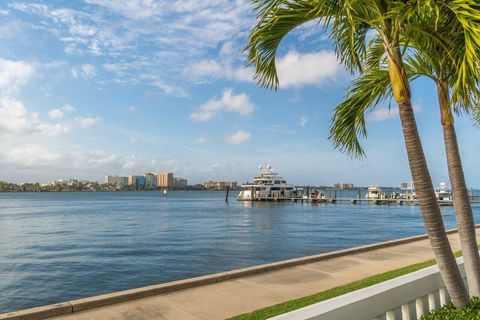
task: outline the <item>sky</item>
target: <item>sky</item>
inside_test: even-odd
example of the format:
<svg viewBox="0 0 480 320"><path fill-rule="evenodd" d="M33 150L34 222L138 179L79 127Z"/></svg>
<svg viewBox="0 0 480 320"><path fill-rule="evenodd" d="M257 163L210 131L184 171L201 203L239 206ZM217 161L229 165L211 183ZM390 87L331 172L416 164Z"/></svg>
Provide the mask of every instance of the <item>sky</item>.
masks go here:
<svg viewBox="0 0 480 320"><path fill-rule="evenodd" d="M190 184L211 180L246 181L258 173L258 165L268 163L290 182L299 185L328 185L338 182L367 186L372 184L395 186L411 179L396 104L387 100L367 115L368 139L363 141L367 157L363 159L355 159L334 149L327 136L333 108L340 103L353 76L347 73L336 58L331 41L314 22L301 26L288 35L281 44L277 60L280 88L274 91L259 87L253 78L254 72L246 63L245 49L249 32L255 23L254 7L247 0L99 0L13 1L5 0L0 3L0 180L14 182L46 182L67 177L102 181L104 175L124 175L170 171L189 180ZM419 79L411 86L418 125L434 184L448 178L438 106L434 84L426 79ZM479 132L466 115L455 120L468 185L480 188Z"/></svg>

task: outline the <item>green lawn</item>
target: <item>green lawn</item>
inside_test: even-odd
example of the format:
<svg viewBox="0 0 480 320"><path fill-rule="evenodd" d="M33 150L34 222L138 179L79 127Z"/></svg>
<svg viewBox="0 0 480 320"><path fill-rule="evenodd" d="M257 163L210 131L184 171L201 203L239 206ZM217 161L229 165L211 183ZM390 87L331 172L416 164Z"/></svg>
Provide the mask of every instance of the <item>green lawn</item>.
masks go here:
<svg viewBox="0 0 480 320"><path fill-rule="evenodd" d="M289 301L261 309L257 310L253 312L240 315L227 319L230 320L258 320L265 319L288 312L319 302L335 297L385 281L434 265L437 262L433 259L427 261L397 269L370 277L341 286L337 287L305 297ZM455 253L455 256L458 257L462 255L460 251Z"/></svg>

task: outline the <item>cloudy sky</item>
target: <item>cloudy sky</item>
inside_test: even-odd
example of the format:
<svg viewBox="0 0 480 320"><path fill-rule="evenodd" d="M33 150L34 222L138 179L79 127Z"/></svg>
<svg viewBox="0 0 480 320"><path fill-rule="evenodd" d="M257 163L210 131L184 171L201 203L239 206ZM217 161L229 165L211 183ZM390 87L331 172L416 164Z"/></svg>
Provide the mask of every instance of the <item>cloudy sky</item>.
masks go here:
<svg viewBox="0 0 480 320"><path fill-rule="evenodd" d="M365 143L367 158L359 161L333 150L327 136L332 108L340 102L351 78L336 60L331 43L322 31L312 24L297 29L282 43L278 63L281 88L276 92L258 87L252 78L252 71L245 67L244 49L249 31L255 22L255 15L249 1L243 0L134 0L14 1L4 0L0 5L0 179L13 182L28 181L44 182L69 177L101 180L105 174L130 174L151 171L171 171L195 184L209 179L245 181L256 173L258 164L269 163L291 182L298 184L329 184L339 181L363 185L375 184L394 185L411 179L406 159L398 114L394 106L387 102L368 115L369 138ZM413 86L414 101L421 133L434 181L437 185L447 174L434 87L429 80L420 79ZM456 121L468 183L476 188L480 186L479 132L466 117Z"/></svg>

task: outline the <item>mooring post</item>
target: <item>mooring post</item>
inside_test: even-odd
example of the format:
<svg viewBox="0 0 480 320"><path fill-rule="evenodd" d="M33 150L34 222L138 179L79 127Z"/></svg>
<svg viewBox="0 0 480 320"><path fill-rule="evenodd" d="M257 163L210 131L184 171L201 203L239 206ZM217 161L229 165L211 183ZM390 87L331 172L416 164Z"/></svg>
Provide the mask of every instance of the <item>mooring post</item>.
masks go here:
<svg viewBox="0 0 480 320"><path fill-rule="evenodd" d="M229 189L231 187L227 186L225 200L228 204Z"/></svg>

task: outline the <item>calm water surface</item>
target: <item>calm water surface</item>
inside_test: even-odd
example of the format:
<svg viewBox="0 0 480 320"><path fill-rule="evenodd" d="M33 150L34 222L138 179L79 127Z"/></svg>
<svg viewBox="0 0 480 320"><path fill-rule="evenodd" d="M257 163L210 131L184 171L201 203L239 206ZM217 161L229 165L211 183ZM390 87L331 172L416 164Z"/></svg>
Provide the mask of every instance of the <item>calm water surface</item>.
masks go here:
<svg viewBox="0 0 480 320"><path fill-rule="evenodd" d="M190 277L250 266L424 233L418 206L383 206L339 204L264 203L253 205L235 201L236 191L229 202L225 204L223 192L170 192L166 198L159 192L129 192L123 193L0 193L0 313ZM452 207L443 207L442 212L448 228L454 227L455 223ZM474 207L475 219L479 221L480 207Z"/></svg>

